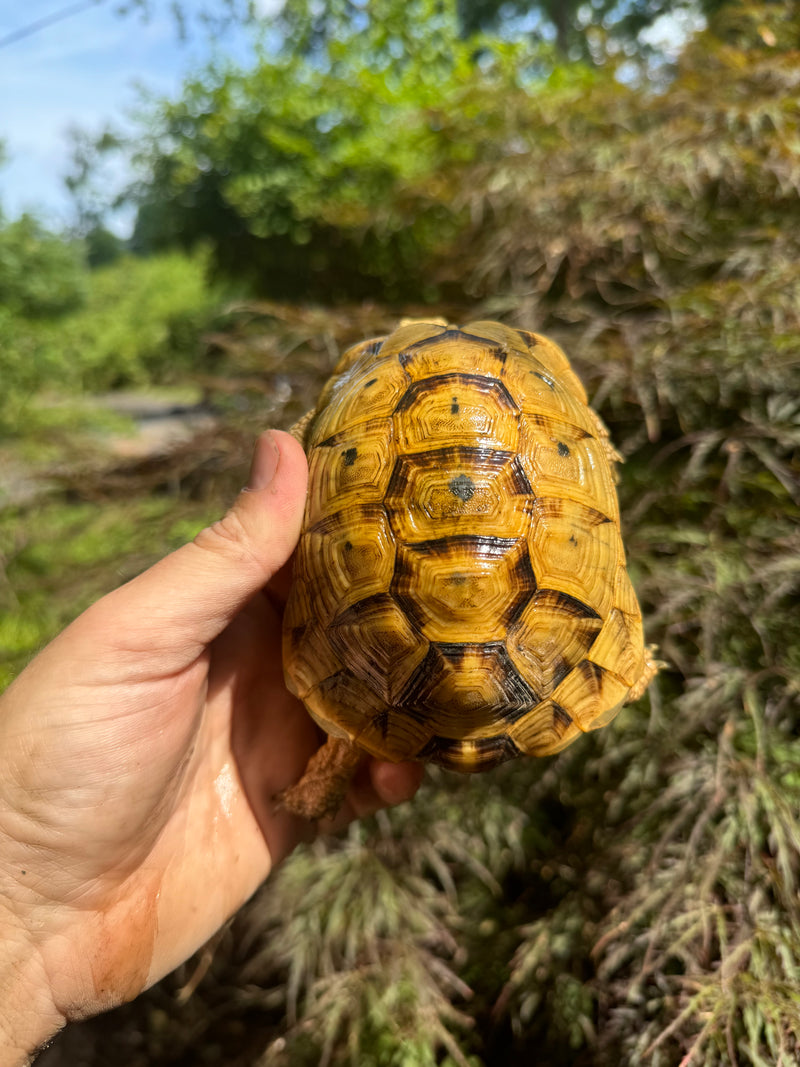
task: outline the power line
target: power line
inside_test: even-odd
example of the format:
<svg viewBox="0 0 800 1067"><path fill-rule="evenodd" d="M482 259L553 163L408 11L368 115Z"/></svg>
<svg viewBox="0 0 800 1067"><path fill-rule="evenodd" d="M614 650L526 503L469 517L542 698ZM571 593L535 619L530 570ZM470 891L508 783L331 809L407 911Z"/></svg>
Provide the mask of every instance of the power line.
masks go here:
<svg viewBox="0 0 800 1067"><path fill-rule="evenodd" d="M99 4L105 0L83 0L83 2L71 4L59 10L48 16L43 17L20 28L0 38L0 49L34 34L54 24Z"/></svg>

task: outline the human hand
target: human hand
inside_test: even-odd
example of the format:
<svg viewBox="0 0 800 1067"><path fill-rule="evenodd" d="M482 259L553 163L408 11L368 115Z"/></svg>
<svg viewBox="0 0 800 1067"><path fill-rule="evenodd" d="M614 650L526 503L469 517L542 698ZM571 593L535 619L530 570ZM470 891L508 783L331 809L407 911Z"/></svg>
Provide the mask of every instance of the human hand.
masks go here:
<svg viewBox="0 0 800 1067"><path fill-rule="evenodd" d="M29 666L0 699L0 1046L7 1035L5 1064L19 1063L67 1020L84 1017L128 1000L181 963L242 905L272 869L309 831L309 824L276 807L273 797L298 779L321 738L302 705L285 690L281 661L282 574L265 591L264 587L291 555L300 531L307 473L303 450L288 434L263 435L256 449L249 486L222 520L138 577L97 602L64 631ZM356 777L336 826L413 795L422 776L419 767L367 761Z"/></svg>

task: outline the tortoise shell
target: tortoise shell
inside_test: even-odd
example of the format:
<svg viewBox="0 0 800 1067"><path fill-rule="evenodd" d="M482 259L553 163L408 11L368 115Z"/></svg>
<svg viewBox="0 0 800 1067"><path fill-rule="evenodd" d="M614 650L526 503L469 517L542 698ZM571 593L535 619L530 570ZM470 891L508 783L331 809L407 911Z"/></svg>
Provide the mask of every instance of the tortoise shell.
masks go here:
<svg viewBox="0 0 800 1067"><path fill-rule="evenodd" d="M640 609L625 566L613 467L617 454L562 351L546 337L481 320L460 328L420 322L403 325L387 337L364 342L346 351L301 433L311 466L308 497L284 627L284 661L287 683L323 729L382 759L431 761L459 771L483 770L520 754L542 756L558 752L583 733L609 723L626 701L639 695L655 671L644 647Z"/></svg>

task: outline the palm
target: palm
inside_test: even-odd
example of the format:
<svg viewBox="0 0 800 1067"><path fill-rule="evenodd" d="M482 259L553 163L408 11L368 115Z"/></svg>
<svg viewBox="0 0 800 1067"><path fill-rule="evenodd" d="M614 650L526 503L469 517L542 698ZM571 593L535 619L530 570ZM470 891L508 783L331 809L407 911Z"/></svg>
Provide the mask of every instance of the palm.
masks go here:
<svg viewBox="0 0 800 1067"><path fill-rule="evenodd" d="M240 495L229 515L187 545L92 606L34 660L0 700L0 916L15 938L22 932L46 981L57 1016L73 1019L132 997L185 959L230 916L311 827L275 805L274 796L297 779L318 742L317 728L283 684L280 643L285 575L277 574L267 590L256 592L287 558L297 539L305 488L305 457L297 444L281 434L279 473L263 489ZM419 783L419 769L372 763L356 776L338 823L409 797ZM269 454L270 442L261 438L255 460Z"/></svg>
<svg viewBox="0 0 800 1067"><path fill-rule="evenodd" d="M44 913L58 912L67 938L57 942L70 958L69 973L79 958L89 965L98 997L104 997L96 978L119 967L129 968L133 929L144 956L133 969L139 987L169 971L203 942L252 892L304 831L300 821L274 807L273 795L297 778L317 742L315 729L297 701L284 688L280 662L280 604L258 593L210 648L175 671L174 659L153 647L151 661L164 664L164 672L137 669L135 680L120 659L117 678L81 677L79 684L65 687L54 673L50 691L37 701L47 705L47 728L38 743L44 753L57 753L33 762L35 781L19 782L29 797L41 798L28 808L29 826L13 828L20 893L33 892ZM109 674L108 656L98 655L97 641L92 646L98 673ZM98 943L99 958L87 958L84 945ZM64 922L63 904L74 905L69 922ZM74 631L67 631L59 641L75 639ZM73 713L79 701L83 714Z"/></svg>

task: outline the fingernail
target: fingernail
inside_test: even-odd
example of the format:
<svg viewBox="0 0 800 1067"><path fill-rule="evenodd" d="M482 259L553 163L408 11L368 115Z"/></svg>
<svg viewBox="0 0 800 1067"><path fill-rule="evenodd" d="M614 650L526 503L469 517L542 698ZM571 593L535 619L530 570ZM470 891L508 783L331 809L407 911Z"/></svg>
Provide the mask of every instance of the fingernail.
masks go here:
<svg viewBox="0 0 800 1067"><path fill-rule="evenodd" d="M280 460L280 451L276 440L271 431L265 431L259 438L255 447L247 485L248 491L259 491L268 487L273 479Z"/></svg>

